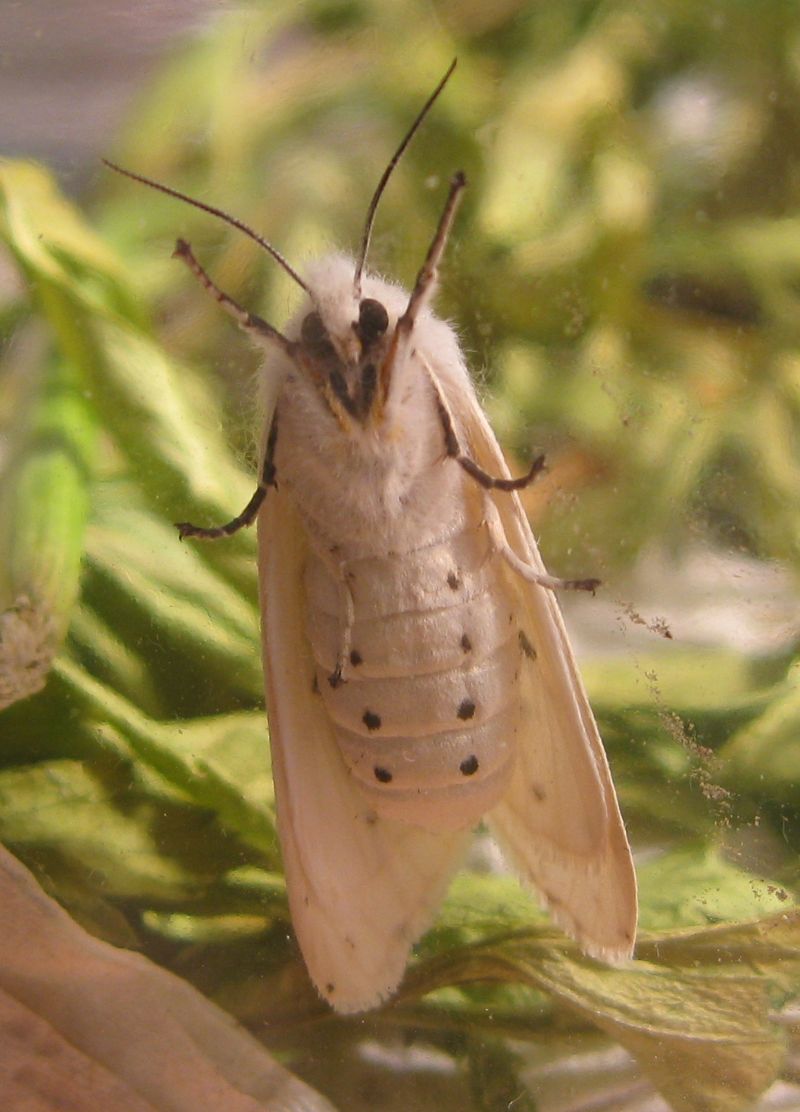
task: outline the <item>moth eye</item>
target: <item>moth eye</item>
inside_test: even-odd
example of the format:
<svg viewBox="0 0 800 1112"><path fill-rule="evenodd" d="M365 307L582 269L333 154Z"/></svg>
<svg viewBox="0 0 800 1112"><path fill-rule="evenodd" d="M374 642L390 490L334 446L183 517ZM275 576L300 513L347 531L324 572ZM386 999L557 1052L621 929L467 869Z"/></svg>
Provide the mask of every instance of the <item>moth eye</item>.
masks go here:
<svg viewBox="0 0 800 1112"><path fill-rule="evenodd" d="M328 334L320 315L317 311L313 311L306 315L301 324L301 336L304 342L309 345L316 346L323 344L328 343Z"/></svg>
<svg viewBox="0 0 800 1112"><path fill-rule="evenodd" d="M360 301L358 329L362 342L368 342L377 338L386 331L389 321L387 310L380 302L374 299L367 298Z"/></svg>

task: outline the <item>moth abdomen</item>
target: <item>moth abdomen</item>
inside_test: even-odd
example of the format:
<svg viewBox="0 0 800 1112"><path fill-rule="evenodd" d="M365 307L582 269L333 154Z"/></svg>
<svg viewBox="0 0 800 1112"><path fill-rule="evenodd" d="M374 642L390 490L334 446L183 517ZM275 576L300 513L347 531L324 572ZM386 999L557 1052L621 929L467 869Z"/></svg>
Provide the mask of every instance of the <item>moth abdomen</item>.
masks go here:
<svg viewBox="0 0 800 1112"><path fill-rule="evenodd" d="M412 611L364 620L358 614L352 628L348 676L352 679L404 677L454 669L489 655L510 639L518 636L517 630L508 623L506 613L498 608L492 592L487 589L472 598L454 601L450 607L426 611ZM340 616L317 611L310 616L309 631L315 660L327 676L335 669L341 648L342 625Z"/></svg>
<svg viewBox="0 0 800 1112"><path fill-rule="evenodd" d="M506 593L502 570L498 561L491 559L491 543L487 530L480 525L462 521L460 529L444 539L397 555L376 551L369 555L346 561L346 573L358 621L370 621L409 612L425 612L448 608L485 593L496 596L499 589ZM341 587L326 564L320 558L310 558L306 569L305 580L309 613L320 613L342 617ZM380 522L375 522L375 532L378 536Z"/></svg>
<svg viewBox="0 0 800 1112"><path fill-rule="evenodd" d="M519 705L513 699L495 715L474 727L462 723L462 728L424 736L369 736L342 728L334 731L344 763L378 814L419 825L431 830L460 828L477 822L502 794L513 769L519 725Z"/></svg>
<svg viewBox="0 0 800 1112"><path fill-rule="evenodd" d="M486 528L468 518L454 534L401 554L377 553L337 563L311 551L304 574L306 593L306 628L317 665L329 675L343 667L348 680L421 678L436 673L477 668L517 634L508 620L508 583L500 562L492 553ZM453 567L458 569L456 589L452 588ZM464 689L457 702L471 695ZM341 661L342 653L350 654L350 661Z"/></svg>
<svg viewBox="0 0 800 1112"><path fill-rule="evenodd" d="M334 726L367 735L425 737L471 724L476 726L496 715L505 705L520 698L515 678L520 658L519 642L513 630L513 634L482 659L475 654L465 663L463 652L457 642L452 650L459 653L458 667L435 672L384 677L366 676L363 665L346 673L347 681L334 688L322 681L324 674L321 669L319 685L325 706ZM367 647L362 644L359 653L366 659Z"/></svg>
<svg viewBox="0 0 800 1112"><path fill-rule="evenodd" d="M378 813L432 829L457 829L476 822L501 796L512 770L521 705L518 678L521 653L518 627L507 619L512 603L502 564L492 551L486 531L465 513L466 523L452 535L402 554L365 556L342 564L338 581L330 564L311 552L306 569L307 605L306 624L317 667L321 695L343 762ZM333 687L323 681L344 657L344 682ZM349 622L343 596L348 589L352 601Z"/></svg>

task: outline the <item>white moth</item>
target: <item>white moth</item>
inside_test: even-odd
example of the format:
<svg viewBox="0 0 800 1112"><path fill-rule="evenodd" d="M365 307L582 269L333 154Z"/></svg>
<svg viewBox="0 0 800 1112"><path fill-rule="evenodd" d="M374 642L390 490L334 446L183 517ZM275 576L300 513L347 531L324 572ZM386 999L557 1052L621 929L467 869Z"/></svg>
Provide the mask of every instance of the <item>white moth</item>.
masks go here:
<svg viewBox="0 0 800 1112"><path fill-rule="evenodd" d="M264 245L304 289L305 303L283 333L245 311L215 286L183 241L176 251L223 306L268 352L262 375L266 415L260 486L243 514L217 529L181 524L181 536L225 536L258 517L263 646L278 820L293 924L309 973L320 994L340 1013L358 1012L376 1006L396 991L412 946L429 925L474 826L484 818L515 870L586 953L608 962L632 953L636 920L636 882L630 852L602 743L575 663L553 589L562 586L593 588L595 581L564 583L547 575L517 493L542 467L539 458L524 478L513 481L475 392L454 332L430 310L439 264L465 180L454 177L437 231L412 293L364 271L375 209L392 169L452 71L452 66L418 116L382 177L371 204L358 262L336 255L318 261L303 279L257 234L217 210L147 181L230 221Z"/></svg>

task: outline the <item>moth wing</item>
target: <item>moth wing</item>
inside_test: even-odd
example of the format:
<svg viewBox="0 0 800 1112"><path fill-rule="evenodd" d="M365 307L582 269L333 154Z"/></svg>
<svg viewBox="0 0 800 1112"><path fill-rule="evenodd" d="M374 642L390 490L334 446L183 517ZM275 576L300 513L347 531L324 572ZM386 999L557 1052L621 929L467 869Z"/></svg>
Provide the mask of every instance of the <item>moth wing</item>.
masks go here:
<svg viewBox="0 0 800 1112"><path fill-rule="evenodd" d="M525 707L519 749L510 789L485 818L515 870L534 887L556 921L591 955L610 962L630 957L634 943L637 913L636 879L631 854L605 752L569 642L560 609L552 591L526 581L509 568L509 582L521 625L536 653L535 661L523 661L522 678ZM457 381L450 366L440 382L472 458L491 475L510 477L502 452L473 391ZM508 541L516 555L540 571L546 571L517 493L491 492Z"/></svg>
<svg viewBox="0 0 800 1112"><path fill-rule="evenodd" d="M297 513L284 490L271 490L259 517L259 571L267 697L278 825L293 924L310 976L322 996L340 1013L356 1012L376 1006L394 991L402 979L412 943L427 929L463 851L470 832L433 833L378 817L366 802L343 762L320 696L313 691L314 664L306 633L303 573L307 541Z"/></svg>

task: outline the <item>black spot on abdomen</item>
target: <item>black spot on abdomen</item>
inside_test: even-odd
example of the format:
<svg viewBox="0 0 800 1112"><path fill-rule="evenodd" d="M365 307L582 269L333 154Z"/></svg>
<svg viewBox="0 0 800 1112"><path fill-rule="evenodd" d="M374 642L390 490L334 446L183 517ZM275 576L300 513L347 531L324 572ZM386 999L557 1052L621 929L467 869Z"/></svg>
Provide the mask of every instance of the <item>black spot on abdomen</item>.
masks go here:
<svg viewBox="0 0 800 1112"><path fill-rule="evenodd" d="M465 698L458 707L457 716L460 720L465 721L469 720L474 716L476 709L476 704L470 698Z"/></svg>
<svg viewBox="0 0 800 1112"><path fill-rule="evenodd" d="M477 757L473 754L461 762L459 766L461 773L465 776L470 776L477 772L479 765Z"/></svg>

